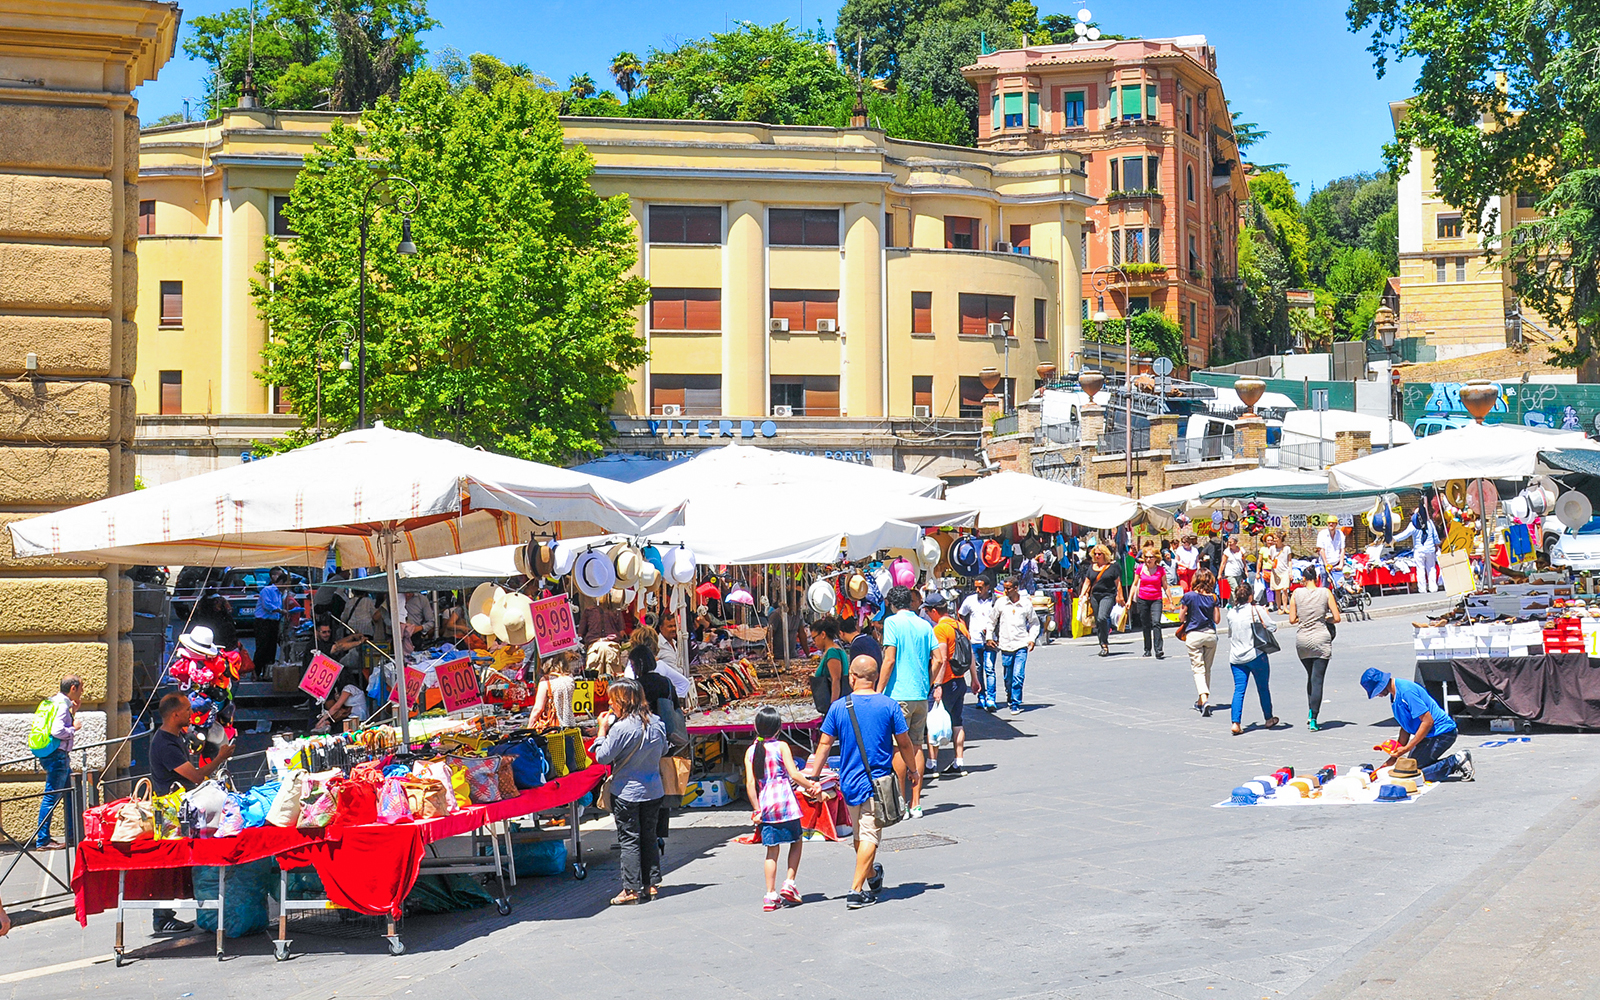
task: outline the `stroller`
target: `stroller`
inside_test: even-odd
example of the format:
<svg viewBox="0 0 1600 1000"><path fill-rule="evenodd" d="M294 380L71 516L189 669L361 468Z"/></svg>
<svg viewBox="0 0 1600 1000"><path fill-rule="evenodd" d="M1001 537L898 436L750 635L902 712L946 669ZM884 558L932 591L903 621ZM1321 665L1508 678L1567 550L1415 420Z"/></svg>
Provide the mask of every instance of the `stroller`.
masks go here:
<svg viewBox="0 0 1600 1000"><path fill-rule="evenodd" d="M1343 584L1334 583L1331 588L1336 600L1341 615L1350 620L1371 620L1370 609L1372 598L1356 581L1356 575L1347 562Z"/></svg>

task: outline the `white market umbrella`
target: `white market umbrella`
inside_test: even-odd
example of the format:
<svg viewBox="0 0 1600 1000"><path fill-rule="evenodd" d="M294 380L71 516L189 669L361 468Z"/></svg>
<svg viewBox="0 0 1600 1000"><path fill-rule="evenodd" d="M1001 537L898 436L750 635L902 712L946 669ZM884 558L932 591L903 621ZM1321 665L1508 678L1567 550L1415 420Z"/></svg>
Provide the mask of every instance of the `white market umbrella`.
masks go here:
<svg viewBox="0 0 1600 1000"><path fill-rule="evenodd" d="M388 575L397 685L405 697L396 566L402 559L419 559L514 543L527 537L531 521L594 525L603 530L648 531L678 522L682 516L683 500L657 501L655 492L408 433L380 427L350 432L290 452L9 524L17 556L93 556L107 562L228 566L321 565L332 548L345 568L382 566ZM402 733L409 729L404 711L400 713Z"/></svg>
<svg viewBox="0 0 1600 1000"><path fill-rule="evenodd" d="M1002 471L950 489L946 495L950 501L975 507L980 511L979 528L994 528L1048 515L1097 529L1114 528L1136 519L1148 509L1147 504L1136 500L1010 471Z"/></svg>
<svg viewBox="0 0 1600 1000"><path fill-rule="evenodd" d="M1428 436L1408 445L1397 447L1329 467L1326 473L1330 488L1344 490L1389 489L1433 483L1455 479L1521 479L1540 472L1539 451L1561 449L1600 450L1600 443L1587 438L1582 432L1547 429L1511 424L1471 424Z"/></svg>

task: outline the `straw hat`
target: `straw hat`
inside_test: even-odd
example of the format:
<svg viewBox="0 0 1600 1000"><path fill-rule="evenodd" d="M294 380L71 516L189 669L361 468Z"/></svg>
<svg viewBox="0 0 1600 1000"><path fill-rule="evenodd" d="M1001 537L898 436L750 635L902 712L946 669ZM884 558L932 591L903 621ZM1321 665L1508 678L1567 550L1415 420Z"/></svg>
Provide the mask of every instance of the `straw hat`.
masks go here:
<svg viewBox="0 0 1600 1000"><path fill-rule="evenodd" d="M616 578L619 585L626 587L633 585L638 579L643 560L639 552L627 543L619 543L610 549L608 554L614 565Z"/></svg>
<svg viewBox="0 0 1600 1000"><path fill-rule="evenodd" d="M524 645L534 639L534 624L531 612L532 600L522 593L514 592L505 595L504 599L497 604L491 616L494 621L494 634L500 641L513 645Z"/></svg>
<svg viewBox="0 0 1600 1000"><path fill-rule="evenodd" d="M553 542L531 539L526 547L526 563L533 572L527 575L535 579L540 579L552 575L554 567Z"/></svg>
<svg viewBox="0 0 1600 1000"><path fill-rule="evenodd" d="M827 615L833 612L837 602L837 596L833 585L828 580L818 580L807 589L807 602L813 612L819 615Z"/></svg>
<svg viewBox="0 0 1600 1000"><path fill-rule="evenodd" d="M1593 515L1592 505L1587 496L1581 492L1570 491L1560 495L1555 505L1555 516L1561 523L1570 528L1577 529L1588 523Z"/></svg>
<svg viewBox="0 0 1600 1000"><path fill-rule="evenodd" d="M491 583L484 583L475 588L468 600L467 611L469 621L475 631L481 635L486 636L493 634L492 613L495 607L503 601L504 591L499 587Z"/></svg>
<svg viewBox="0 0 1600 1000"><path fill-rule="evenodd" d="M648 589L656 586L662 579L661 574L657 566L645 559L641 567L637 582L640 587Z"/></svg>
<svg viewBox="0 0 1600 1000"><path fill-rule="evenodd" d="M1445 493L1445 498L1454 508L1465 508L1467 500L1467 485L1465 479L1453 479L1446 482Z"/></svg>
<svg viewBox="0 0 1600 1000"><path fill-rule="evenodd" d="M1421 771L1414 758L1402 757L1390 768L1388 775L1389 779L1397 781L1404 779L1410 779L1415 780L1421 777Z"/></svg>
<svg viewBox="0 0 1600 1000"><path fill-rule="evenodd" d="M859 572L850 573L845 582L845 593L850 599L858 601L866 597L869 592L869 585L864 575Z"/></svg>
<svg viewBox="0 0 1600 1000"><path fill-rule="evenodd" d="M578 556L583 550L581 546L575 545L569 542L558 542L554 546L552 575L559 578L567 576L572 570Z"/></svg>
<svg viewBox="0 0 1600 1000"><path fill-rule="evenodd" d="M578 556L573 568L573 573L579 590L587 597L598 598L610 594L616 582L616 571L611 561L604 554L588 549Z"/></svg>
<svg viewBox="0 0 1600 1000"><path fill-rule="evenodd" d="M212 629L206 626L196 626L189 632L179 636L178 642L186 648L192 651L208 657L218 656L222 650L216 645Z"/></svg>

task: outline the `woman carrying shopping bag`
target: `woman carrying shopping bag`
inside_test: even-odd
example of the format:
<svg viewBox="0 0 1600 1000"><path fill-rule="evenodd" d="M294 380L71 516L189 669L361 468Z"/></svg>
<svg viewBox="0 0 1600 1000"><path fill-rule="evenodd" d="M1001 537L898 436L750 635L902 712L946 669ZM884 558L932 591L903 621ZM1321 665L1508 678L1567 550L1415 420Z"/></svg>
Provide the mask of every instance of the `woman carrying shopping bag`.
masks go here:
<svg viewBox="0 0 1600 1000"><path fill-rule="evenodd" d="M1235 685L1231 708L1232 734L1242 734L1241 722L1244 699L1250 678L1255 677L1258 697L1265 720L1264 727L1269 729L1278 725L1280 720L1273 714L1269 684L1269 668L1268 653L1277 650L1277 643L1272 634L1277 626L1265 612L1254 603L1253 594L1250 587L1235 587L1233 597L1233 605L1227 613L1230 636L1230 659Z"/></svg>
<svg viewBox="0 0 1600 1000"><path fill-rule="evenodd" d="M1108 636L1114 609L1125 604L1120 568L1113 564L1110 551L1104 544L1094 546L1091 555L1091 565L1085 575L1085 579L1080 595L1080 602L1087 602L1091 609L1100 645L1100 656L1109 656Z"/></svg>
<svg viewBox="0 0 1600 1000"><path fill-rule="evenodd" d="M1296 652L1307 672L1308 730L1319 731L1318 717L1322 701L1325 674L1331 657L1335 625L1342 621L1333 592L1318 585L1318 573L1314 567L1308 567L1303 576L1303 586L1294 591L1289 608L1289 623L1297 625Z"/></svg>

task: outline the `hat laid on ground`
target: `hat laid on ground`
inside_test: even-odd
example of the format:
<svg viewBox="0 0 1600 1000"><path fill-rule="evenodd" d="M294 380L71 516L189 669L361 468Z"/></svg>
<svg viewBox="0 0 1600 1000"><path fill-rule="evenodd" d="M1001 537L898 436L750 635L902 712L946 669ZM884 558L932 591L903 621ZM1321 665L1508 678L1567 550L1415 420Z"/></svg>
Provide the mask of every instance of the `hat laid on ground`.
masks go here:
<svg viewBox="0 0 1600 1000"><path fill-rule="evenodd" d="M818 580L809 587L807 593L807 602L812 611L819 615L827 615L832 613L837 603L837 596L833 584L826 580Z"/></svg>
<svg viewBox="0 0 1600 1000"><path fill-rule="evenodd" d="M983 565L987 568L994 568L1004 561L1005 557L1003 548L997 540L987 539L982 543L981 552L981 558Z"/></svg>
<svg viewBox="0 0 1600 1000"><path fill-rule="evenodd" d="M1252 789L1247 786L1239 786L1232 790L1230 803L1231 805L1255 805L1258 801L1258 795Z"/></svg>
<svg viewBox="0 0 1600 1000"><path fill-rule="evenodd" d="M1265 775L1258 775L1251 781L1264 783L1267 788L1267 795L1274 795L1279 783L1275 776Z"/></svg>
<svg viewBox="0 0 1600 1000"><path fill-rule="evenodd" d="M220 647L216 645L212 629L205 626L196 626L191 631L180 636L178 642L187 649L205 656L212 657L219 655L221 651Z"/></svg>
<svg viewBox="0 0 1600 1000"><path fill-rule="evenodd" d="M950 550L949 561L954 569L963 576L976 577L983 571L978 540L970 536L965 536L955 541Z"/></svg>
<svg viewBox="0 0 1600 1000"><path fill-rule="evenodd" d="M603 553L587 550L578 556L572 571L579 590L587 597L598 598L609 594L616 584L616 573L613 564Z"/></svg>
<svg viewBox="0 0 1600 1000"><path fill-rule="evenodd" d="M925 570L931 570L936 567L942 554L938 539L931 536L924 536L919 543L918 550L919 561Z"/></svg>
<svg viewBox="0 0 1600 1000"><path fill-rule="evenodd" d="M1286 783L1294 777L1295 774L1293 766L1285 766L1274 772L1274 776L1280 786Z"/></svg>
<svg viewBox="0 0 1600 1000"><path fill-rule="evenodd" d="M468 620L475 632L484 636L493 635L493 630L491 617L494 608L503 598L504 592L501 588L491 583L483 583L474 589L468 600L467 607Z"/></svg>
<svg viewBox="0 0 1600 1000"><path fill-rule="evenodd" d="M1361 676L1360 682L1369 699L1377 697L1388 685L1392 678L1390 674L1377 668L1368 668Z"/></svg>
<svg viewBox="0 0 1600 1000"><path fill-rule="evenodd" d="M1379 787L1376 801L1382 802L1391 801L1407 801L1409 797L1408 789L1399 784L1383 784Z"/></svg>
<svg viewBox="0 0 1600 1000"><path fill-rule="evenodd" d="M1404 779L1416 780L1421 778L1421 771L1414 758L1407 757L1401 757L1391 767L1388 773L1389 780L1398 781Z"/></svg>
<svg viewBox="0 0 1600 1000"><path fill-rule="evenodd" d="M534 639L534 624L531 612L532 600L520 592L512 592L505 595L504 600L498 604L493 615L495 636L503 642L519 646L526 644Z"/></svg>
<svg viewBox="0 0 1600 1000"><path fill-rule="evenodd" d="M1302 778L1298 778L1289 782L1285 787L1285 791L1293 791L1303 798L1310 797L1314 784L1310 779Z"/></svg>
<svg viewBox="0 0 1600 1000"><path fill-rule="evenodd" d="M1255 780L1245 783L1244 787L1252 790L1259 798L1264 798L1275 794L1275 788L1271 782L1266 782Z"/></svg>
<svg viewBox="0 0 1600 1000"><path fill-rule="evenodd" d="M853 572L845 579L845 593L850 599L858 601L866 597L870 589L866 578L861 572Z"/></svg>

